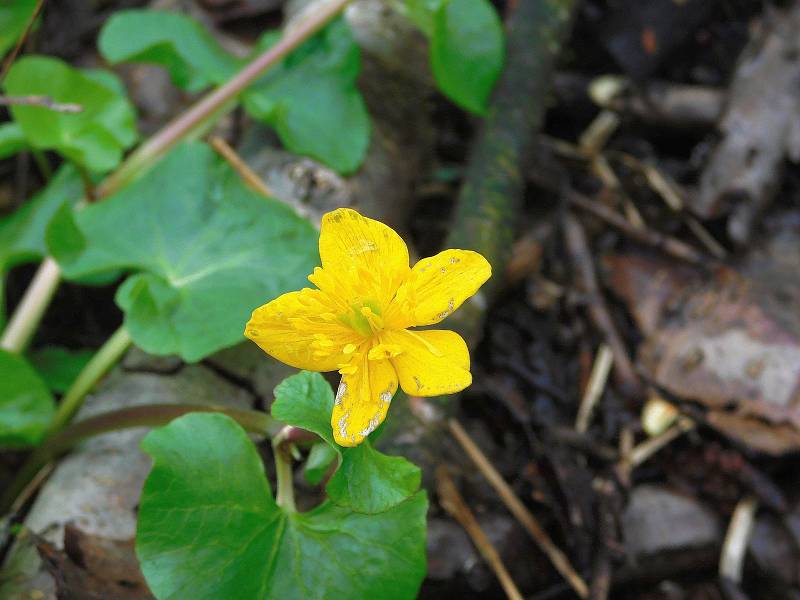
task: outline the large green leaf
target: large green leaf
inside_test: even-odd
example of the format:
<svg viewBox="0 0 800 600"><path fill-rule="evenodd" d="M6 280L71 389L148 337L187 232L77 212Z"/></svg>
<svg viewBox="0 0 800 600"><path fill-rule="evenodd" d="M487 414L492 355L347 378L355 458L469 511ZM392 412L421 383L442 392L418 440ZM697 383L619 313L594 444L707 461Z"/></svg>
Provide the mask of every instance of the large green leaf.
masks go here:
<svg viewBox="0 0 800 600"><path fill-rule="evenodd" d="M195 413L180 418L163 428L150 433L142 444L155 463L143 489L138 519L136 551L150 589L159 600L196 600L289 598L351 600L380 598L386 600L414 598L425 572L425 516L428 504L423 491L379 515L364 515L327 503L307 513L285 513L274 502L257 450L239 425L225 415Z"/></svg>
<svg viewBox="0 0 800 600"><path fill-rule="evenodd" d="M0 447L20 448L38 443L50 421L54 411L54 401L46 385L31 366L20 356L0 349Z"/></svg>
<svg viewBox="0 0 800 600"><path fill-rule="evenodd" d="M275 390L275 399L271 411L273 417L287 424L299 427L316 433L341 455L341 464L328 483L326 490L330 499L337 505L347 507L356 512L373 514L382 512L406 500L419 489L421 476L419 468L402 457L385 455L374 449L368 440L353 448L342 448L335 443L332 433L330 421L334 403L334 397L330 386L320 374L303 371L284 380Z"/></svg>
<svg viewBox="0 0 800 600"><path fill-rule="evenodd" d="M52 220L47 237L48 246L67 278L83 278L122 268L137 271L118 289L117 302L125 313L125 323L136 345L153 354L178 354L188 361L195 361L242 340L244 325L255 307L285 292L302 287L308 274L318 262L317 234L313 227L283 204L264 197L246 187L233 170L203 143L187 143L176 148L147 174L112 197L77 212L63 210Z"/></svg>
<svg viewBox="0 0 800 600"><path fill-rule="evenodd" d="M75 202L83 194L83 184L76 168L70 165L64 165L56 173L48 185L12 214L0 220L0 274L17 264L40 259L48 253L45 243L46 225L59 208L66 202Z"/></svg>
<svg viewBox="0 0 800 600"><path fill-rule="evenodd" d="M4 82L5 91L12 96L44 95L56 102L78 104L84 109L78 113L59 112L45 107L16 105L11 107L12 116L22 129L29 143L38 149L51 149L95 172L104 172L113 168L120 162L123 151L137 140L135 111L124 94L120 94L121 85L113 74L94 70L82 72L55 58L40 56L27 56L18 60L9 71Z"/></svg>
<svg viewBox="0 0 800 600"><path fill-rule="evenodd" d="M18 39L23 33L37 4L37 0L0 0L0 58L17 43Z"/></svg>
<svg viewBox="0 0 800 600"><path fill-rule="evenodd" d="M437 84L443 93L462 107L477 114L485 114L490 94L502 69L504 58L504 36L501 22L489 0L446 0L436 10L431 45L431 66Z"/></svg>
<svg viewBox="0 0 800 600"><path fill-rule="evenodd" d="M225 82L240 66L241 62L225 51L207 30L194 20L182 14L153 10L124 10L116 13L105 23L98 40L99 50L106 60L113 64L124 62L141 62L159 64L168 70L174 83L185 90L198 91L210 85Z"/></svg>
<svg viewBox="0 0 800 600"><path fill-rule="evenodd" d="M349 173L357 169L363 160L369 143L370 127L369 117L362 97L355 84L360 70L360 52L346 23L340 19L334 22L294 52L282 63L271 70L243 94L244 104L249 113L274 127L286 147L295 152L314 157L343 173ZM268 34L261 40L261 47L267 47L279 39L273 34Z"/></svg>

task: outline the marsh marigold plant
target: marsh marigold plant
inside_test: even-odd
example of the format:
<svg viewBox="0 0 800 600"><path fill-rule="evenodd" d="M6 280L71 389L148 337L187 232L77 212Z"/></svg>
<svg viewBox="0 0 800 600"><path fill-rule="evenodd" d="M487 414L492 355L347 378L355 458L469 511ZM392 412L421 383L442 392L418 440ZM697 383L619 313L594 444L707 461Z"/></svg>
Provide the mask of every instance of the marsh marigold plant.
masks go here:
<svg viewBox="0 0 800 600"><path fill-rule="evenodd" d="M441 322L477 291L492 273L486 258L473 251L451 249L421 260L410 268L408 249L399 235L389 227L349 209L339 209L326 214L322 220L319 248L321 264L308 279L318 288L287 293L255 310L244 332L268 354L296 368L317 371L339 371L342 376L330 422L336 442L343 446L357 446L383 422L398 384L409 395L430 396L458 392L471 384L470 359L467 345L459 334L447 330L411 329Z"/></svg>

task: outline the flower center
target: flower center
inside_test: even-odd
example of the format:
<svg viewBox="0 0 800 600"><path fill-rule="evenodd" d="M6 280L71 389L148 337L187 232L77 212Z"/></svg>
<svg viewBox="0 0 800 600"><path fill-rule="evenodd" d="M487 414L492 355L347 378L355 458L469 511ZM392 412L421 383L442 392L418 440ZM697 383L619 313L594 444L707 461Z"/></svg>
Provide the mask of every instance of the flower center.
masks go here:
<svg viewBox="0 0 800 600"><path fill-rule="evenodd" d="M350 311L340 317L341 322L365 337L372 338L382 331L384 327L384 321L382 317L382 311L376 302L369 300L352 303Z"/></svg>

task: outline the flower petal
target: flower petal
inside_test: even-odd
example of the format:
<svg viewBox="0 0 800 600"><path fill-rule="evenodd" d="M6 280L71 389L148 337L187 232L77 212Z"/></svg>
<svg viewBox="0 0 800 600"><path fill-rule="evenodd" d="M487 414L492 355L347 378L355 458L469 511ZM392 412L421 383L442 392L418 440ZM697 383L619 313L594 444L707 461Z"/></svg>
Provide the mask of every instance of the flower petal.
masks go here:
<svg viewBox="0 0 800 600"><path fill-rule="evenodd" d="M491 267L487 260L479 253L465 250L450 249L428 258L422 259L414 265L411 275L404 286L407 296L413 322L407 325L428 325L438 323L451 314L467 299L476 293L481 286L491 275ZM403 293L398 293L398 297L402 297Z"/></svg>
<svg viewBox="0 0 800 600"><path fill-rule="evenodd" d="M329 371L336 370L352 359L352 349L363 341L350 329L341 324L333 312L337 309L322 291L306 288L300 291L287 293L256 309L246 326L245 335L259 345L266 353L293 367L316 371ZM350 350L351 354L344 354L345 349Z"/></svg>
<svg viewBox="0 0 800 600"><path fill-rule="evenodd" d="M343 376L337 392L331 419L334 438L339 445L349 447L358 445L384 421L392 398L398 387L396 371L388 360L368 360L365 355L360 363L356 372Z"/></svg>
<svg viewBox="0 0 800 600"><path fill-rule="evenodd" d="M322 218L319 248L323 270L335 274L340 282L347 283L351 289L350 294L363 297L371 296L381 304L387 304L410 271L408 250L404 241L394 230L382 223L365 217L353 210L342 208L326 213Z"/></svg>
<svg viewBox="0 0 800 600"><path fill-rule="evenodd" d="M452 331L444 330L421 330L419 331L396 331L383 333L381 338L384 343L399 345L402 349L402 353L390 359L397 372L401 387L408 395L427 396L454 393L464 389L471 384L470 357L466 343L460 335Z"/></svg>

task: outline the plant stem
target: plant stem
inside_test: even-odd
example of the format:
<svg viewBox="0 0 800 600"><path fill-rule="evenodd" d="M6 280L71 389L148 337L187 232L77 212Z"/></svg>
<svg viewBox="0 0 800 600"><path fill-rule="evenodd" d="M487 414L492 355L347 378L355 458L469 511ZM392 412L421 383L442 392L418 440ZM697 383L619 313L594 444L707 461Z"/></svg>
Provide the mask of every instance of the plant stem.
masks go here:
<svg viewBox="0 0 800 600"><path fill-rule="evenodd" d="M291 513L296 512L296 508L294 496L292 463L292 459L289 444L283 443L288 440L287 435L294 427L284 427L273 439L272 443L276 472L277 487L276 494L276 504L286 512Z"/></svg>
<svg viewBox="0 0 800 600"><path fill-rule="evenodd" d="M38 169L43 179L47 182L52 178L53 174L52 168L44 152L34 147L31 152Z"/></svg>
<svg viewBox="0 0 800 600"><path fill-rule="evenodd" d="M330 0L317 11L287 30L278 42L247 65L227 82L205 96L132 152L119 168L105 179L95 190L98 201L118 191L175 145L201 127L209 120L221 115L239 93L267 70L317 32L344 9L349 0ZM41 280L41 286L49 291L49 295L38 293L30 285L13 315L8 328L15 324L16 330L10 339L6 332L0 340L0 347L17 352L26 347L41 319L60 280L60 271L53 260L47 257L37 272L34 281Z"/></svg>
<svg viewBox="0 0 800 600"><path fill-rule="evenodd" d="M0 340L0 348L17 353L22 353L28 345L45 311L57 288L60 278L60 269L57 263L50 257L46 257L40 266L8 323Z"/></svg>
<svg viewBox="0 0 800 600"><path fill-rule="evenodd" d="M129 334L123 325L109 338L82 370L64 396L55 414L47 431L47 435L51 436L65 427L82 405L86 396L100 379L116 364L132 342Z"/></svg>
<svg viewBox="0 0 800 600"><path fill-rule="evenodd" d="M64 429L48 439L34 451L19 471L15 479L0 499L0 514L4 514L14 503L19 494L48 463L80 442L101 434L134 427L154 427L164 425L176 418L192 412L216 412L226 414L235 420L247 431L271 437L278 433L278 426L268 414L258 411L234 409L201 405L190 405L155 404L122 409L88 418Z"/></svg>

